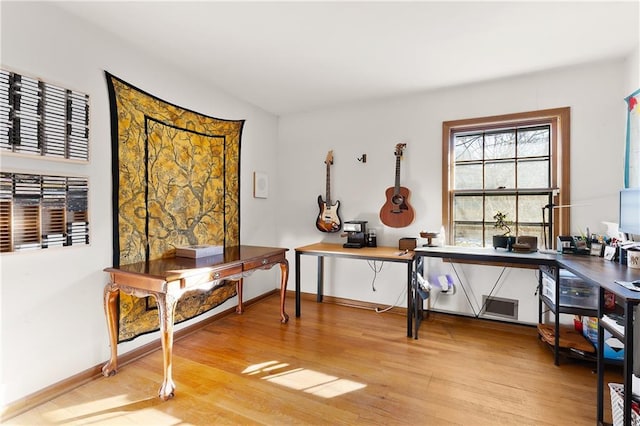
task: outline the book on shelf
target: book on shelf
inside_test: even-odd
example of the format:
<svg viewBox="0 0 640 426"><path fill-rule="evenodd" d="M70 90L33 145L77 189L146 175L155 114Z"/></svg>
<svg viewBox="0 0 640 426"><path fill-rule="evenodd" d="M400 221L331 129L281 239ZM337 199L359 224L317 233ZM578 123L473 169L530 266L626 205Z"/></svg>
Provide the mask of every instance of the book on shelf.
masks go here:
<svg viewBox="0 0 640 426"><path fill-rule="evenodd" d="M605 359L621 361L624 359L624 344L606 328L603 328L603 354ZM585 317L583 319L583 334L592 344L596 349L598 345L598 319L594 317ZM609 319L608 321L615 323L616 319ZM601 321L605 322L604 317Z"/></svg>
<svg viewBox="0 0 640 426"><path fill-rule="evenodd" d="M602 323L605 324L622 335L624 336L625 333L624 318L623 316L616 314L605 314L601 319Z"/></svg>

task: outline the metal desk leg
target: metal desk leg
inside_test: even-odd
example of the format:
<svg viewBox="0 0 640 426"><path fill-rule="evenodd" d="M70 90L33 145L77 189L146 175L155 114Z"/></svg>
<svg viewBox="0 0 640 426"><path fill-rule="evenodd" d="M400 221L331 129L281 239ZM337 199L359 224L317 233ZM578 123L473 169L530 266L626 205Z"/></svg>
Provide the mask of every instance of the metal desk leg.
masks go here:
<svg viewBox="0 0 640 426"><path fill-rule="evenodd" d="M323 286L324 278L323 280L324 274L324 256L318 256L317 265L317 303L321 303L323 300Z"/></svg>
<svg viewBox="0 0 640 426"><path fill-rule="evenodd" d="M538 324L542 324L543 308L542 310L543 304L542 300L543 288L543 272L541 268L539 266L538 271L538 275L539 273L538 280Z"/></svg>
<svg viewBox="0 0 640 426"><path fill-rule="evenodd" d="M560 315L559 311L560 303L559 299L560 297L560 268L556 266L554 274L555 284L555 299L554 303L556 308L554 324L554 363L556 366L559 365L559 345L560 323Z"/></svg>
<svg viewBox="0 0 640 426"><path fill-rule="evenodd" d="M296 270L295 271L295 313L296 317L300 317L301 313L300 294L300 258L301 254L296 251L295 258L295 266Z"/></svg>
<svg viewBox="0 0 640 426"><path fill-rule="evenodd" d="M407 262L407 337L412 337L413 319L414 314L417 318L417 312L413 312L417 309L417 300L418 296L416 291L415 294L412 287L413 273L413 261ZM418 323L416 317L416 322L415 339L419 338L418 337Z"/></svg>
<svg viewBox="0 0 640 426"><path fill-rule="evenodd" d="M599 287L598 312L598 319L599 323L598 327L597 348L597 424L603 424L603 415L604 411L603 407L604 389L603 391L604 379L604 334L603 329L600 323L600 319L603 315L604 297L605 290L601 287Z"/></svg>
<svg viewBox="0 0 640 426"><path fill-rule="evenodd" d="M634 337L633 323L634 307L634 302L629 302L627 298L624 305L625 327L624 356L624 426L631 426L632 387L633 361Z"/></svg>

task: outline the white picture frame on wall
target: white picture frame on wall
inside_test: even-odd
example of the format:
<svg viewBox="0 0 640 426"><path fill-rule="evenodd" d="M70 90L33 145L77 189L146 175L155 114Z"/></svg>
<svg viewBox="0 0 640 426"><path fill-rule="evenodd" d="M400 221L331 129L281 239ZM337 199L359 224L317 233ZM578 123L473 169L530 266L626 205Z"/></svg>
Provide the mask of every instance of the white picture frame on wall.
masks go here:
<svg viewBox="0 0 640 426"><path fill-rule="evenodd" d="M267 173L258 171L254 171L253 188L253 194L254 198L259 198L264 199L268 198L269 188L269 181Z"/></svg>

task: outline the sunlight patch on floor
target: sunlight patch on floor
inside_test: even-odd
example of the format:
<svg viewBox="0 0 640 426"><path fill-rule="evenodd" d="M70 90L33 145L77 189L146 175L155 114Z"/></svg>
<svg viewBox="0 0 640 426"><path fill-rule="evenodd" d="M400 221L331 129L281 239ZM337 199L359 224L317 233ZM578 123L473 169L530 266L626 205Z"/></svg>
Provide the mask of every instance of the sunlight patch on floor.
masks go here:
<svg viewBox="0 0 640 426"><path fill-rule="evenodd" d="M263 363L251 365L241 372L244 374L251 375L259 374L267 368L274 365L279 364L277 361L269 361Z"/></svg>
<svg viewBox="0 0 640 426"><path fill-rule="evenodd" d="M148 420L152 418L155 425L174 425L183 423L180 419L156 409L155 406L163 402L156 398L134 399L125 394L66 406L64 408L46 411L42 416L51 424L113 424L117 422L130 423L136 416Z"/></svg>
<svg viewBox="0 0 640 426"><path fill-rule="evenodd" d="M252 365L246 368L243 373L249 375L265 374L262 379L279 385L306 392L324 398L331 398L361 389L365 388L366 384L361 383L354 381L340 378L320 372L304 368L293 368L289 370L274 374L275 370L286 368L290 365L276 361L268 361L268 362Z"/></svg>

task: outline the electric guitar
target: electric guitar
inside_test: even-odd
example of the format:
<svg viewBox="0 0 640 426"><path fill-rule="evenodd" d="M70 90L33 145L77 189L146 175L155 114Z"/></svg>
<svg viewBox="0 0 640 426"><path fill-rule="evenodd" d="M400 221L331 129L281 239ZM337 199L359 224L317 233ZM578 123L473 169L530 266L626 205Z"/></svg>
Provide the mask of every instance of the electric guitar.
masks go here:
<svg viewBox="0 0 640 426"><path fill-rule="evenodd" d="M409 189L400 185L400 160L407 143L397 143L394 155L396 158L395 181L395 186L387 189L385 193L386 197L386 202L382 207L379 215L382 223L390 227L399 228L408 226L414 220L414 211L408 200L410 193Z"/></svg>
<svg viewBox="0 0 640 426"><path fill-rule="evenodd" d="M330 167L333 163L333 151L329 151L325 160L326 168L326 201L323 202L322 195L318 195L318 203L320 212L317 218L316 223L317 229L323 232L327 232L332 233L340 231L342 225L338 210L340 202L338 200L332 205L330 194Z"/></svg>

